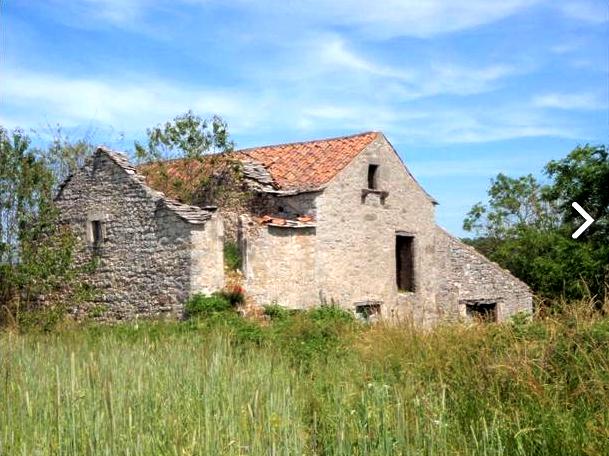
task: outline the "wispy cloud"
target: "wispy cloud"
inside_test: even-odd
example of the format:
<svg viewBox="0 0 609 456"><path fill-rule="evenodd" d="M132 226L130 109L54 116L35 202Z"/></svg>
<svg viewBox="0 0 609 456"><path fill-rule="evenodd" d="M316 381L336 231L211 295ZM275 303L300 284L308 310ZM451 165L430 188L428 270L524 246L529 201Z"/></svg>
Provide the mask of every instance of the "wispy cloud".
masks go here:
<svg viewBox="0 0 609 456"><path fill-rule="evenodd" d="M298 0L290 2L276 1L256 2L256 5L267 10L273 9L283 15L300 17L307 22L323 23L331 25L350 26L365 34L379 38L398 36L428 37L462 30L494 22L519 12L540 2L536 0L505 0L501 2L489 2L485 0L470 0L466 2L456 2L449 0L428 0L424 2L417 0L384 0L373 2L366 0L337 0L330 2L319 0Z"/></svg>
<svg viewBox="0 0 609 456"><path fill-rule="evenodd" d="M310 25L332 27L336 26L350 27L365 35L380 38L410 36L424 38L464 30L497 21L510 16L542 2L544 0L504 0L500 2L490 2L486 0L469 0L465 2L457 2L450 0L380 0L373 2L366 0L295 0L288 2L281 0L265 0L253 2L246 0L234 0L231 5L271 19L291 24L300 29L307 29ZM53 0L55 15L76 16L91 18L117 26L131 29L144 19L150 10L164 10L170 14L185 7L203 10L227 4L220 0L86 0L79 2L64 0ZM87 26L86 22L72 21L75 26ZM97 25L92 21L91 26Z"/></svg>
<svg viewBox="0 0 609 456"><path fill-rule="evenodd" d="M603 100L601 96L591 93L549 93L536 96L533 100L533 105L542 108L552 108L566 110L598 110L607 108L607 100Z"/></svg>
<svg viewBox="0 0 609 456"><path fill-rule="evenodd" d="M337 35L321 34L308 41L298 44L293 54L299 57L286 62L287 72L269 72L268 77L272 80L279 78L297 80L312 86L333 86L349 91L353 82L358 86L359 93L375 93L378 97L386 93L391 99L404 101L440 95L469 95L482 93L493 90L504 80L512 76L523 74L531 70L525 65L517 65L513 63L498 63L487 64L458 62L455 57L449 58L430 58L412 65L409 61L405 61L400 65L395 62L389 63L384 62L372 53L357 51L342 37ZM307 79L301 78L304 73Z"/></svg>
<svg viewBox="0 0 609 456"><path fill-rule="evenodd" d="M9 124L16 123L10 119L24 119L33 112L39 121L72 126L94 122L113 127L128 134L142 133L145 128L168 119L190 108L204 115L220 113L229 121L232 131L237 134L254 130L300 130L322 132L328 128L347 131L375 129L389 131L399 142L410 143L417 142L430 144L483 142L533 136L577 137L583 133L574 126L549 119L537 108L558 105L560 98L547 96L541 97L529 109L517 104L480 107L465 104L448 109L441 105L418 108L393 103L373 90L378 81L359 81L360 96L351 99L338 89L329 95L327 91L299 90L299 86L285 86L260 96L248 92L194 85L187 86L160 79L146 79L121 75L110 79L78 78L20 70L5 74L0 96L9 109L5 109L4 119ZM455 87L440 85L436 88L418 87L419 92L440 93L457 91ZM568 100L571 105L590 101L572 97Z"/></svg>
<svg viewBox="0 0 609 456"><path fill-rule="evenodd" d="M248 126L257 116L257 112L263 108L263 101L227 89L178 86L159 79L129 78L122 75L113 79L81 78L72 78L56 74L42 73L23 70L14 70L4 74L0 94L4 104L14 112L17 118L22 118L29 112L36 112L34 117L69 126L95 121L111 125L122 130L142 130L146 127L171 117L190 108L202 114L221 113L228 118L235 119L236 128ZM10 117L5 110L5 120L12 124Z"/></svg>

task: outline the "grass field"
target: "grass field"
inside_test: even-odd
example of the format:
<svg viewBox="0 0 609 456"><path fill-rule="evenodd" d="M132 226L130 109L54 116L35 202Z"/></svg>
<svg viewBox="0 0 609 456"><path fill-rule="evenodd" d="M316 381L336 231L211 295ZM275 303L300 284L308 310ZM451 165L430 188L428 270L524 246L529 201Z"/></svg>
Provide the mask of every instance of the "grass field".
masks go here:
<svg viewBox="0 0 609 456"><path fill-rule="evenodd" d="M510 455L609 454L609 320L581 311L555 318L504 325L444 326L430 331L414 330L410 325L365 327L331 312L277 318L271 325L260 326L227 314L185 323L143 323L111 327L93 326L63 329L51 334L0 333L0 455L73 454L141 455L306 454Z"/></svg>

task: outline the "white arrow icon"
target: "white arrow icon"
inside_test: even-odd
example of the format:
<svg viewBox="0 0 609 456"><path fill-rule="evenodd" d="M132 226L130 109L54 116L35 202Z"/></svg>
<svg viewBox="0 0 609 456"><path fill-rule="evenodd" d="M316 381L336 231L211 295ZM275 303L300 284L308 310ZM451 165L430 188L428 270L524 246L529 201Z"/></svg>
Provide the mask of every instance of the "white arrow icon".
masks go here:
<svg viewBox="0 0 609 456"><path fill-rule="evenodd" d="M572 239L576 239L595 221L577 202L573 202L572 207L586 220L585 223L580 226L572 235Z"/></svg>

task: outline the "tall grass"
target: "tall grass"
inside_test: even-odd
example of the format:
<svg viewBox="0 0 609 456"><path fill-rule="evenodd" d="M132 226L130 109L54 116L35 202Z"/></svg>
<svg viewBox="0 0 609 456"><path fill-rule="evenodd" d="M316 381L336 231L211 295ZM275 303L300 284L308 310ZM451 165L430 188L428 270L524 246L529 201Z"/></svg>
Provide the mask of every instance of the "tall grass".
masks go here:
<svg viewBox="0 0 609 456"><path fill-rule="evenodd" d="M504 455L609 454L609 321L596 313L580 311L530 322L523 318L506 325L443 326L430 331L418 330L408 325L363 327L347 320L317 314L286 316L267 326L242 325L232 317L191 323L154 323L113 327L94 327L66 330L53 334L0 334L0 454L214 455L219 454L329 454Z"/></svg>

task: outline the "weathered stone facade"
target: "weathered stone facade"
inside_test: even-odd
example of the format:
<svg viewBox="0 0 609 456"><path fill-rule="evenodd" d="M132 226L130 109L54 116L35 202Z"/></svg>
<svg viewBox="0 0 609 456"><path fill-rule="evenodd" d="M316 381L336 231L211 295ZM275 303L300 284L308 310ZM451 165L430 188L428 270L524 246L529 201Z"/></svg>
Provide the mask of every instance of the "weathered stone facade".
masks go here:
<svg viewBox="0 0 609 456"><path fill-rule="evenodd" d="M182 301L194 291L211 292L223 287L222 228L219 212L231 215L231 238L236 232L242 252L244 285L249 299L258 305L275 303L297 310L331 302L365 315L374 312L389 318L408 318L425 326L441 320L459 320L480 316L501 321L520 311L532 311L532 296L527 286L468 246L435 225L435 201L417 183L386 138L378 132L349 137L237 151L234 156L243 162L252 197L246 212L236 217L233 208L222 208L217 212L184 206L145 186L145 179L119 155L101 148L92 160L66 183L57 200L66 220L81 237L80 261L97 257L101 263L89 280L100 289L99 302L108 306L110 318L129 318L137 315L180 314ZM104 237L103 243L92 243L92 233L97 229ZM93 221L103 221L103 226L92 226Z"/></svg>
<svg viewBox="0 0 609 456"><path fill-rule="evenodd" d="M63 222L70 225L78 239L77 261L82 264L93 261L98 265L84 279L95 288L95 298L80 309L75 309L76 314L87 312L102 315L108 319L130 319L140 316L181 315L183 301L193 292L212 292L223 286L223 240L221 220L212 212L180 204L147 187L143 179L121 154L100 148L83 167L64 183L55 201L61 211ZM96 240L94 230L98 230Z"/></svg>
<svg viewBox="0 0 609 456"><path fill-rule="evenodd" d="M334 302L352 311L361 306L377 305L384 317L413 318L418 324L430 324L442 319L468 318L466 306L495 305L496 320L502 320L519 311L531 311L532 298L528 287L505 271L436 226L434 211L436 203L420 186L406 168L393 148L382 134L375 139L327 184L323 190L303 193L293 196L276 196L275 206L284 209L278 216L311 215L315 220L314 227L257 225L249 219L242 219L246 225L242 228L246 287L259 304L274 302L291 308L304 308L317 305L321 302ZM396 239L399 235L412 238L414 281L412 291L399 291L396 279ZM369 192L367 178L370 164L376 166L377 189Z"/></svg>

